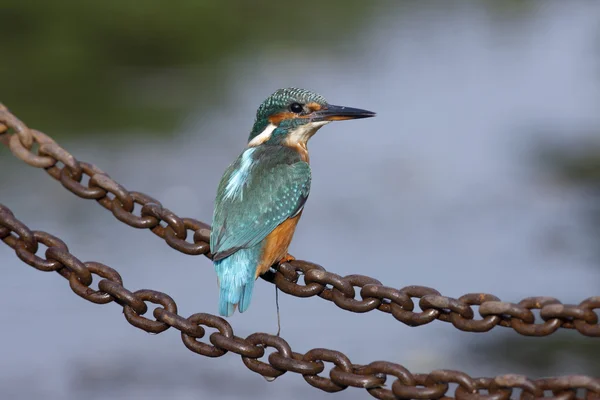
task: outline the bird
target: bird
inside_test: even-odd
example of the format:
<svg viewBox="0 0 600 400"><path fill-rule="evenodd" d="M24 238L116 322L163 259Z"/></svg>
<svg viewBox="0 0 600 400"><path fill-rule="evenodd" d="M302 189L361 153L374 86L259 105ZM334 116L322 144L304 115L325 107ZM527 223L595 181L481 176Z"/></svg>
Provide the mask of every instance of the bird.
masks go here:
<svg viewBox="0 0 600 400"><path fill-rule="evenodd" d="M308 90L297 88L278 89L260 105L245 149L225 171L218 186L214 207L210 240L210 248L219 288L219 315L228 317L232 316L238 307L240 314L247 310L251 302L255 280L275 264L295 260L287 251L310 192L311 174L307 144L310 138L324 125L336 121L374 117L376 113L366 110L329 104L321 95Z"/></svg>

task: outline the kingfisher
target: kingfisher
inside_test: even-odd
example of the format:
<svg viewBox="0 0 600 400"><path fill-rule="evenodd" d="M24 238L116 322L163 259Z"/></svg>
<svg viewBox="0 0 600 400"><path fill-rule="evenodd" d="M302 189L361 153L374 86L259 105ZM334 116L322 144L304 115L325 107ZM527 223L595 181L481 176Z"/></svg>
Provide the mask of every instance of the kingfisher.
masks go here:
<svg viewBox="0 0 600 400"><path fill-rule="evenodd" d="M297 88L278 89L259 106L254 124L248 138L247 147L225 171L217 190L210 239L210 246L219 286L219 315L230 317L238 307L240 312L246 311L250 304L255 280L277 263L287 262L294 259L287 251L310 191L311 175L307 142L323 126L333 121L374 117L376 113L366 110L329 104L322 96L311 91Z"/></svg>

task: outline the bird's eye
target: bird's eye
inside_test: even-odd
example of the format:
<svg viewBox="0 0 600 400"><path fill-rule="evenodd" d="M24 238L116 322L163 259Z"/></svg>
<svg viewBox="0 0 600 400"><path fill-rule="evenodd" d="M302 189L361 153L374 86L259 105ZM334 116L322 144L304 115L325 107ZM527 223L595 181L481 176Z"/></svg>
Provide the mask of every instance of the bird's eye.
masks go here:
<svg viewBox="0 0 600 400"><path fill-rule="evenodd" d="M297 103L293 103L290 105L290 109L293 113L300 114L303 110L303 108L301 104Z"/></svg>

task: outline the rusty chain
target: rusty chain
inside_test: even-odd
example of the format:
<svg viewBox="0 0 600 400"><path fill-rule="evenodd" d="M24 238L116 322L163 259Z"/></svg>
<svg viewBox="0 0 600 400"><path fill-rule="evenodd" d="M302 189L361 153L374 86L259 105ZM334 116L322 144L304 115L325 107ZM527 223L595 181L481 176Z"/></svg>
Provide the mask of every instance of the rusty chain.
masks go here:
<svg viewBox="0 0 600 400"><path fill-rule="evenodd" d="M486 332L497 326L510 327L520 334L530 336L548 336L560 328L574 329L584 336L600 337L600 327L598 315L594 310L600 309L600 296L589 297L577 305L563 304L556 298L542 296L525 298L518 303L504 302L492 294L478 293L465 294L457 299L442 295L435 289L422 286L409 286L399 289L385 286L376 279L361 275L342 276L327 271L319 265L307 261L295 260L275 267L275 272L263 275L264 279L277 285L283 292L298 297L318 296L335 304L342 309L358 313L362 313L377 309L410 326L419 326L438 320L450 323L459 330L470 332ZM193 218L182 218L162 206L159 201L143 193L127 190L95 165L80 161L43 133L28 127L0 103L0 141L6 143L15 156L31 166L44 169L67 189L82 198L95 200L122 222L135 228L148 229L161 238L172 248L188 255L205 255L210 258L209 248L210 226ZM420 311L416 311L414 299L418 299ZM475 318L474 307L478 307L479 318ZM533 310L539 310L540 318L536 318ZM135 211L136 205L141 208L138 216ZM355 298L357 288L359 292L359 299Z"/></svg>
<svg viewBox="0 0 600 400"><path fill-rule="evenodd" d="M0 204L0 239L14 250L17 256L25 263L41 271L55 271L68 280L71 288L78 296L97 304L105 304L113 301L122 306L126 320L133 326L150 333L161 333L172 327L181 332L181 339L189 350L207 357L220 357L230 352L240 355L247 368L265 377L276 378L287 372L299 373L308 384L327 392L338 392L349 387L364 388L374 397L380 399L449 399L450 384L457 384L454 396L458 399L487 399L502 400L509 399L515 390L519 392L522 399L532 399L547 396L558 399L576 399L578 390L583 392L583 399L600 399L600 379L577 375L533 380L521 375L504 375L493 378L473 378L462 372L450 370L437 370L427 374L412 373L400 364L384 361L376 361L366 365L353 364L347 356L342 353L331 349L315 348L303 354L293 351L288 342L281 337L265 333L254 333L245 338L236 336L230 324L223 318L205 313L196 313L186 318L178 314L176 302L166 293L146 289L133 292L125 288L120 274L109 266L96 262L83 262L69 252L67 245L60 239L46 232L31 230L14 216L10 209ZM148 311L148 302L157 305L153 312L154 320L144 316ZM332 365L328 378L321 375L325 368L325 362ZM98 290L90 288L95 275L99 277ZM37 254L40 243L47 247L44 256ZM199 340L207 335L210 328L215 331L204 341ZM264 349L268 347L275 349L267 356Z"/></svg>

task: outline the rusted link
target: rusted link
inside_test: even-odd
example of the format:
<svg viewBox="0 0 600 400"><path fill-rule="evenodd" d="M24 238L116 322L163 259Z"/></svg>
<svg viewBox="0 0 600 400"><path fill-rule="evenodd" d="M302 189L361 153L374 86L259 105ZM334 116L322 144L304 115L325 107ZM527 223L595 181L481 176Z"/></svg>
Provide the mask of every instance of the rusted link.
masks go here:
<svg viewBox="0 0 600 400"><path fill-rule="evenodd" d="M574 323L576 329L582 334L587 336L596 337L600 337L600 325L596 323L597 324L590 324L584 321L576 320ZM596 297L591 297L585 300L579 304L579 307L583 308L583 309L592 311L595 309L600 309L600 296L594 296Z"/></svg>
<svg viewBox="0 0 600 400"><path fill-rule="evenodd" d="M412 374L404 367L398 364L382 361L376 361L357 369L356 372L365 375L386 376L394 377L405 385L410 385L414 386L416 382ZM389 389L389 383L387 388L382 387L367 388L368 391L373 397L384 400L392 400L397 398L391 389Z"/></svg>
<svg viewBox="0 0 600 400"><path fill-rule="evenodd" d="M427 374L413 374L415 385L407 386L409 385L403 385L400 380L396 380L392 385L392 391L397 397L405 399L438 399L444 396L444 395L448 390L448 384L443 382L433 383L428 381L429 377Z"/></svg>
<svg viewBox="0 0 600 400"><path fill-rule="evenodd" d="M94 174L90 179L88 184L90 188L100 188L114 195L114 199L118 199L122 208L129 212L133 211L134 205L132 197L126 189L111 178L105 174ZM112 203L113 199L110 199L106 196L96 200L105 208L112 211Z"/></svg>
<svg viewBox="0 0 600 400"><path fill-rule="evenodd" d="M187 232L183 220L176 216L174 213L158 204L154 203L150 203L143 206L141 213L142 217L147 216L151 216L158 219L160 221L164 221L167 225L167 227L157 224L152 230L152 232L161 238L165 239L165 231L170 228L179 239L185 240L187 236Z"/></svg>
<svg viewBox="0 0 600 400"><path fill-rule="evenodd" d="M35 136L41 133L33 130L35 140L40 144L38 152L41 156L48 156L50 160L55 160L64 164L65 167L69 172L71 178L76 181L81 181L83 171L78 161L69 153L49 138L50 140L45 143L41 142L39 138ZM46 167L47 168L55 165L54 163Z"/></svg>
<svg viewBox="0 0 600 400"><path fill-rule="evenodd" d="M135 296L135 294L125 288L120 284L106 279L99 281L98 286L100 290L112 296L118 304L131 308L136 314L141 315L145 314L147 311L147 306L144 301Z"/></svg>
<svg viewBox="0 0 600 400"><path fill-rule="evenodd" d="M292 353L290 346L285 340L277 336L261 333L254 333L246 338L246 341L256 346L259 346L263 348L272 347L276 349L278 354L285 358L291 359ZM266 363L253 358L242 356L242 359L247 368L263 376L271 378L275 378L285 373L285 370L279 370Z"/></svg>
<svg viewBox="0 0 600 400"><path fill-rule="evenodd" d="M508 374L506 375L498 376L493 379L491 387L493 391L494 387L495 388L511 390L511 392L513 388L520 388L523 392L522 397L525 397L527 395L534 398L539 398L544 396L544 391L531 380L529 380L526 376L514 374Z"/></svg>
<svg viewBox="0 0 600 400"><path fill-rule="evenodd" d="M421 312L417 313L399 308L392 308L392 315L397 319L410 326L418 326L429 323L435 319L440 315L440 311L436 309L425 309ZM427 295L441 295L438 291L434 289L421 286L409 286L400 290L400 292L406 295L410 298L414 297L417 298L421 298Z"/></svg>
<svg viewBox="0 0 600 400"><path fill-rule="evenodd" d="M263 348L247 342L245 339L235 336L229 337L224 335L219 332L215 332L210 335L209 340L215 347L235 353L245 357L256 359L262 357L265 353ZM273 353L272 355L279 354L277 353Z"/></svg>
<svg viewBox="0 0 600 400"><path fill-rule="evenodd" d="M451 320L451 314L455 313L466 319L472 319L474 316L473 311L468 304L459 301L459 300L444 296L436 295L424 295L419 302L420 308L424 310L427 309L435 309L440 311L439 319L448 322Z"/></svg>
<svg viewBox="0 0 600 400"><path fill-rule="evenodd" d="M71 274L69 281L71 289L79 296L91 302L98 304L105 304L113 301L113 297L108 293L101 291L97 291L83 284L78 278L76 274ZM122 285L122 279L119 273L115 270L103 264L95 262L85 262L84 264L88 271L101 277L109 280L117 284Z"/></svg>
<svg viewBox="0 0 600 400"><path fill-rule="evenodd" d="M335 288L332 290L333 298L333 302L339 307L346 310L350 310L354 312L361 313L368 312L380 306L382 300L375 298L370 298L359 300L354 299L354 292L352 297L347 297L342 292ZM342 278L354 287L363 288L366 284L377 285L381 285L381 282L373 278L361 275L350 275Z"/></svg>
<svg viewBox="0 0 600 400"><path fill-rule="evenodd" d="M467 319L458 314L451 314L451 323L458 329L470 332L487 332L499 324L501 317L496 315L490 315L485 317L481 320ZM458 300L465 303L470 306L476 305L479 306L489 301L499 301L499 298L491 294L479 293L472 293L461 296Z"/></svg>
<svg viewBox="0 0 600 400"><path fill-rule="evenodd" d="M600 380L588 376L578 375L572 375L568 376L564 376L553 378L548 378L536 380L536 384L545 390L550 390L555 394L569 390L585 389L589 394L593 394L596 396L600 396Z"/></svg>
<svg viewBox="0 0 600 400"><path fill-rule="evenodd" d="M188 336L194 338L202 338L205 334L205 330L201 326L196 324L189 320L177 314L164 308L156 308L153 313L153 314L157 321L159 321L184 333Z"/></svg>
<svg viewBox="0 0 600 400"><path fill-rule="evenodd" d="M228 338L234 337L232 327L222 318L210 314L202 313L198 313L187 318L192 323L198 325L203 325L209 327L218 329L219 333ZM181 335L182 340L188 349L196 353L209 357L220 357L227 353L226 349L221 348L198 341L199 337L194 337L182 332Z"/></svg>
<svg viewBox="0 0 600 400"><path fill-rule="evenodd" d="M356 370L362 366L353 367L351 372L344 371L336 365L330 372L331 380L341 387L344 386L348 387L349 386L368 389L382 387L385 382L385 377L381 374L374 374L366 375L357 373Z"/></svg>
<svg viewBox="0 0 600 400"><path fill-rule="evenodd" d="M17 235L19 241L23 242L27 250L32 253L36 253L38 249L38 244L32 231L26 226L15 218L12 214L5 206L0 209L0 225L11 231Z"/></svg>
<svg viewBox="0 0 600 400"><path fill-rule="evenodd" d="M580 321L587 324L594 325L598 325L598 316L590 309L586 308L582 308L578 306L565 304L552 304L545 307L540 311L540 315L544 320L559 319L563 321L563 326L568 325L568 327L573 327L573 321Z"/></svg>
<svg viewBox="0 0 600 400"><path fill-rule="evenodd" d="M294 260L288 263L285 263L279 266L279 270L275 277L275 282L278 288L284 292L299 297L310 297L321 294L325 289L324 285L315 282L302 285L297 284L299 276L299 272L306 276L307 273L313 269L321 271L325 271L324 268L319 265L310 262Z"/></svg>
<svg viewBox="0 0 600 400"><path fill-rule="evenodd" d="M315 268L312 268L305 273L305 281L307 284L314 283L318 283L323 286L330 285L349 298L353 298L355 294L354 289L350 283L345 280L339 275ZM332 289L326 288L318 295L321 297L331 301L333 300L333 296Z"/></svg>
<svg viewBox="0 0 600 400"><path fill-rule="evenodd" d="M349 359L342 353L332 350L320 348L316 348L306 353L303 358L304 361L321 362L333 362L337 368L344 372L351 373L352 371L352 365ZM347 385L335 383L332 379L325 378L318 375L303 375L306 382L315 387L330 393L337 392L346 389Z"/></svg>
<svg viewBox="0 0 600 400"><path fill-rule="evenodd" d="M15 134L11 137L17 137L22 146L29 150L32 148L34 142L32 133L27 126L23 123L7 109L4 105L0 104L0 122L6 126L14 131Z"/></svg>
<svg viewBox="0 0 600 400"><path fill-rule="evenodd" d="M546 336L556 331L561 327L562 321L557 318L552 319L548 319L542 324L535 324L527 323L520 319L512 319L511 322L512 328L520 334L528 336ZM551 297L543 297L540 296L536 297L530 297L522 300L519 305L530 310L535 309L541 309L552 304L560 304L560 301Z"/></svg>
<svg viewBox="0 0 600 400"><path fill-rule="evenodd" d="M487 301L479 307L479 312L481 316L485 317L489 315L496 315L501 317L500 325L509 326L511 319L519 319L526 323L531 324L535 322L535 318L532 312L526 308L517 304L498 301Z"/></svg>
<svg viewBox="0 0 600 400"><path fill-rule="evenodd" d="M150 320L135 312L134 309L126 305L124 308L125 317L129 323L147 332L156 333L160 333L168 329L170 326L163 322ZM160 305L167 311L171 313L177 313L177 307L173 299L169 296L163 293L157 291L144 289L134 292L133 295L138 299Z"/></svg>
<svg viewBox="0 0 600 400"><path fill-rule="evenodd" d="M209 242L205 241L197 241L194 236L194 244L178 237L173 229L170 227L164 230L164 238L167 244L174 249L189 255L199 255L208 253L210 250ZM185 230L190 230L195 233L201 229L210 229L209 226L199 221L189 218L183 218L183 223Z"/></svg>
<svg viewBox="0 0 600 400"><path fill-rule="evenodd" d="M80 162L79 165L83 174L78 181L72 176L72 172L65 168L57 170L47 170L52 176L57 175L56 179L58 179L65 188L76 195L82 198L87 199L99 200L106 197L107 191L97 186L93 187L85 186L80 183L84 175L90 177L97 175L105 174L95 166L84 162Z"/></svg>
<svg viewBox="0 0 600 400"><path fill-rule="evenodd" d="M50 247L45 251L46 259L57 261L74 273L83 285L88 286L92 283L92 277L91 273L81 261L64 249L59 247Z"/></svg>
<svg viewBox="0 0 600 400"><path fill-rule="evenodd" d="M299 353L292 353L292 357L286 357L278 352L273 352L268 356L269 363L278 370L295 372L304 375L319 375L324 369L324 365L322 361L303 361L303 355Z"/></svg>
<svg viewBox="0 0 600 400"><path fill-rule="evenodd" d="M30 130L23 125L19 126L12 126L16 133L8 140L8 145L12 153L17 157L33 167L42 168L47 168L53 166L57 161L57 160L49 156L38 155L33 152L33 145L38 144L39 146L50 143L45 139L49 139L48 137L35 130Z"/></svg>
<svg viewBox="0 0 600 400"><path fill-rule="evenodd" d="M455 392L456 400L476 400L481 399L502 400L506 400L510 399L513 390L509 388L499 388L495 386L492 378L476 378L472 380L476 389L476 393L466 389L461 385L458 386ZM482 390L488 390L487 394L478 393Z"/></svg>
<svg viewBox="0 0 600 400"><path fill-rule="evenodd" d="M210 241L210 235L211 229L210 225L207 224L199 221L200 225L200 228L195 231L193 239L195 243L206 242L204 243L209 243ZM208 253L204 254L208 257L210 257Z"/></svg>
<svg viewBox="0 0 600 400"><path fill-rule="evenodd" d="M435 370L430 373L426 380L425 385L427 386L431 386L442 383L443 384L455 383L459 385L467 393L474 393L477 391L477 387L474 381L471 377L466 374L459 371L449 370Z"/></svg>
<svg viewBox="0 0 600 400"><path fill-rule="evenodd" d="M381 300L381 304L378 308L379 310L387 313L391 313L393 308L400 309L411 312L414 308L414 304L410 297L405 293L401 292L398 289L376 284L366 284L361 290L361 296L363 299L368 298L376 298Z"/></svg>
<svg viewBox="0 0 600 400"><path fill-rule="evenodd" d="M0 240L2 240L12 235L10 229L3 226L0 226Z"/></svg>
<svg viewBox="0 0 600 400"><path fill-rule="evenodd" d="M50 259L45 259L38 256L33 252L29 251L24 241L17 241L14 248L17 256L25 263L41 271L57 271L64 266L59 261ZM34 238L38 244L41 243L49 248L56 248L68 252L68 249L65 243L56 237L41 231L33 231Z"/></svg>
<svg viewBox="0 0 600 400"><path fill-rule="evenodd" d="M122 203L115 197L112 204L112 212L115 217L122 222L132 227L143 229L151 229L155 227L160 223L159 219L151 215L139 216L134 215L132 211L128 211L124 208ZM130 196L134 204L137 204L143 207L148 204L160 204L157 200L145 194L131 191Z"/></svg>

